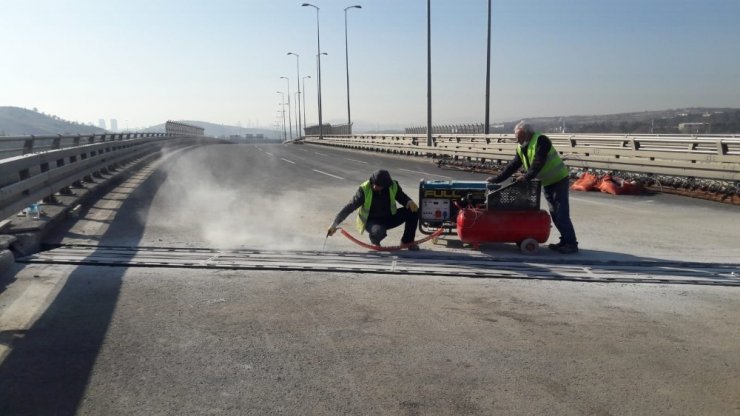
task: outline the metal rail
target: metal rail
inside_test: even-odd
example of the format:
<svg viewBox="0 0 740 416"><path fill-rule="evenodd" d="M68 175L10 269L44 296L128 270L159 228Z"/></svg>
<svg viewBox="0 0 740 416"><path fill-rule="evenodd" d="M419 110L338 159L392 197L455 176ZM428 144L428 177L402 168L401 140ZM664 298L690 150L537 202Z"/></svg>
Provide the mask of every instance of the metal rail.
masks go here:
<svg viewBox="0 0 740 416"><path fill-rule="evenodd" d="M52 196L77 182L114 169L118 165L158 151L166 144L184 144L203 139L189 136L155 133L132 133L132 134L77 136L12 137L0 139L0 144L23 143L22 154L0 160L0 220L10 217L30 204Z"/></svg>
<svg viewBox="0 0 740 416"><path fill-rule="evenodd" d="M740 182L740 135L707 135L703 136L681 135L671 136L651 135L548 134L554 145L570 167L698 178ZM316 137L307 137L305 141L311 143L396 154L482 162L505 163L515 156L517 144L512 134L434 135L432 145L427 147L426 136L418 134L376 135L326 136L321 141Z"/></svg>
<svg viewBox="0 0 740 416"><path fill-rule="evenodd" d="M172 136L165 133L120 133L118 134L69 135L21 136L16 136L0 137L0 160L11 157L16 156L41 152L81 146L81 145L147 138L164 138Z"/></svg>

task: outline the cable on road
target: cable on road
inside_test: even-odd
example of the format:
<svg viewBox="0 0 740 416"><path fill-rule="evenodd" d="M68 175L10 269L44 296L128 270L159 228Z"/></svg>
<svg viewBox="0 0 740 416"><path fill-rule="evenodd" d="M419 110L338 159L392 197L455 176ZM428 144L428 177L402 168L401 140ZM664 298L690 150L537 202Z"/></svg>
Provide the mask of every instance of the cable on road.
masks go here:
<svg viewBox="0 0 740 416"><path fill-rule="evenodd" d="M400 245L394 246L383 246L368 244L359 240L343 229L344 228L339 227L338 230L346 237L351 241L362 247L372 250L379 251L396 251L400 250L405 249L414 244L419 245L428 241L436 238L440 236L444 230L444 228L440 228L433 233L424 238L415 241L410 243L404 243Z"/></svg>

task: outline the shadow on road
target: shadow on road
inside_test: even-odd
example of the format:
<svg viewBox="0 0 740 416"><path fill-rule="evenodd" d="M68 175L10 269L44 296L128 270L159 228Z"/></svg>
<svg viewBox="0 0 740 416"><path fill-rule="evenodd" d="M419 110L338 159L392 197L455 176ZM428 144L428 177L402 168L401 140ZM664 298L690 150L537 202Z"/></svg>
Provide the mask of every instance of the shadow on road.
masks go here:
<svg viewBox="0 0 740 416"><path fill-rule="evenodd" d="M50 305L29 330L21 334L13 334L12 350L0 366L0 415L73 415L77 411L91 376L96 359L105 339L119 297L123 275L127 268L105 267L92 268L81 265L75 269ZM134 209L148 213L153 194L166 179L166 175L160 168L147 178L123 203L115 217ZM127 235L141 238L144 228L143 224L134 225L122 221L120 226L114 220L111 226L99 240L104 240L106 235L120 234L122 230L116 227L125 226ZM62 232L70 230L73 225L72 221L64 224Z"/></svg>

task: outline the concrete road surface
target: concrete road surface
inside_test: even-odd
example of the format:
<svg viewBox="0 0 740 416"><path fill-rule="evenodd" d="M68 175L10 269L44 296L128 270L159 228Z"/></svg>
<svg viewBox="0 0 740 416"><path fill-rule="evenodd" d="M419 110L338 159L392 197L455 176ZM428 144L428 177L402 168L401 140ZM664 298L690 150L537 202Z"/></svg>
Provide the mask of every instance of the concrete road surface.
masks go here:
<svg viewBox="0 0 740 416"><path fill-rule="evenodd" d="M627 414L710 415L740 414L740 287L728 285L609 283L404 274L128 266L23 263L1 280L0 309L0 414L160 415L205 414L409 414L551 414L616 415ZM414 198L419 178L483 179L485 175L439 170L427 160L408 160L308 146L221 146L174 152L114 189L46 242L107 246L272 250L288 262L297 251L320 250L329 221L373 170L387 167ZM740 272L738 208L662 195L621 198L586 193L572 196L573 218L583 251L567 261L574 264L608 260L617 264L704 262ZM402 254L434 267L435 254L526 263L563 260L544 248L534 257L522 257L513 245L496 244L474 253L450 238L426 245L420 254ZM337 235L327 242L326 255L347 253L381 261Z"/></svg>

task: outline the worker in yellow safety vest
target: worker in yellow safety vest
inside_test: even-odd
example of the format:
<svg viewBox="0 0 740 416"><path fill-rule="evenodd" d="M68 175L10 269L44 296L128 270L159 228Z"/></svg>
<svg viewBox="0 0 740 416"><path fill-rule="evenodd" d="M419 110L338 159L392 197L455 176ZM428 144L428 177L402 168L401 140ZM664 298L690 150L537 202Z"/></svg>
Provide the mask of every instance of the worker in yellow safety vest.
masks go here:
<svg viewBox="0 0 740 416"><path fill-rule="evenodd" d="M401 188L397 181L393 180L387 170L378 170L366 181L361 184L352 199L336 216L328 231L328 235L333 235L336 231L339 224L354 211L359 208L356 224L358 232L368 231L371 243L378 246L387 235L387 230L405 224L404 232L400 242L410 250L419 250L418 245L414 243L415 233L418 222L418 206ZM397 207L398 202L402 207Z"/></svg>
<svg viewBox="0 0 740 416"><path fill-rule="evenodd" d="M518 170L523 167L526 172L516 177L516 181L540 180L544 188L545 197L548 203L553 223L561 234L559 243L549 245L549 248L564 254L578 253L578 243L569 212L569 200L568 196L569 182L569 172L549 138L541 133L534 131L530 125L522 121L516 125L514 132L518 142L517 153L513 160L496 176L489 177L487 182L498 183L510 177Z"/></svg>

